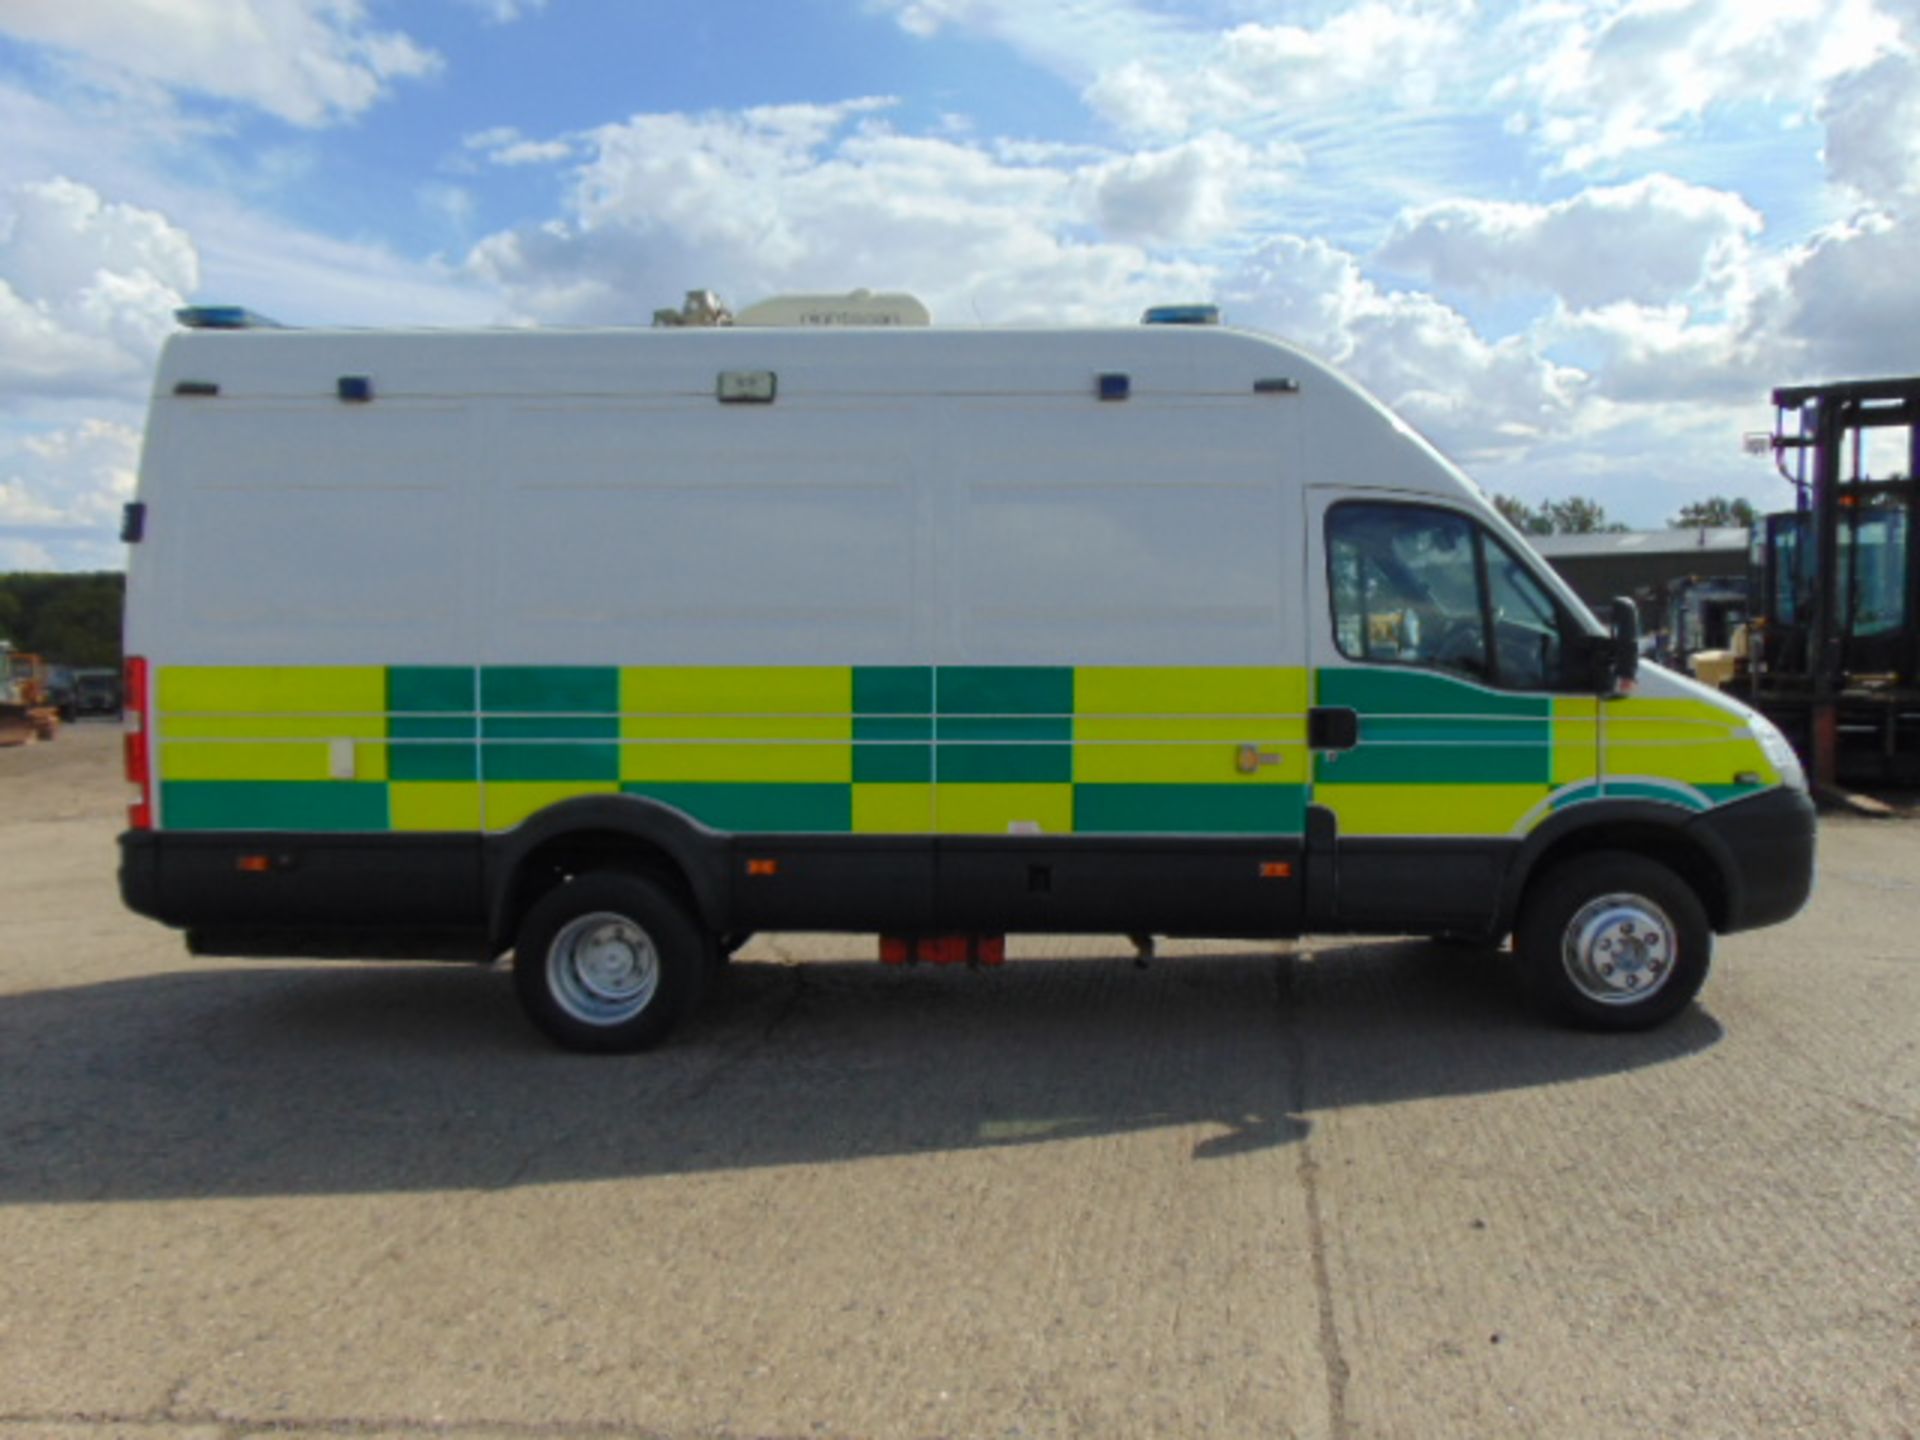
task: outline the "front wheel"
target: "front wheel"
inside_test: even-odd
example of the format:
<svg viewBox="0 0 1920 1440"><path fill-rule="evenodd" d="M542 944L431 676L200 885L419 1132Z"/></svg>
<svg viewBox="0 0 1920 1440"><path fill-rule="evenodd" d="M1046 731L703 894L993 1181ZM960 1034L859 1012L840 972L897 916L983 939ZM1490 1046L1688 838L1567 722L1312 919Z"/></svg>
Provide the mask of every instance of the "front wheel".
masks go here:
<svg viewBox="0 0 1920 1440"><path fill-rule="evenodd" d="M631 1052L657 1045L699 998L706 953L706 939L679 901L655 882L613 871L586 874L547 893L526 913L515 948L514 981L522 1006L535 1025L563 1048L589 1052Z"/></svg>
<svg viewBox="0 0 1920 1440"><path fill-rule="evenodd" d="M1663 864L1624 852L1596 852L1562 863L1529 889L1514 934L1521 979L1536 1003L1559 1019L1590 1029L1623 1031L1649 1028L1670 1019L1693 1000L1705 982L1711 961L1712 929L1700 898L1686 881Z"/></svg>

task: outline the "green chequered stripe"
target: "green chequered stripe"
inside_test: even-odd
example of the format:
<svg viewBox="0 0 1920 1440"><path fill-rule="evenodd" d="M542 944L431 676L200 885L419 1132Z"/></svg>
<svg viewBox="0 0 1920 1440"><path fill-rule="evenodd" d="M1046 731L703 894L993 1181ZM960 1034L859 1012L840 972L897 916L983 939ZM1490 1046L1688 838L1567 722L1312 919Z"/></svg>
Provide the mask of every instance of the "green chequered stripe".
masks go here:
<svg viewBox="0 0 1920 1440"><path fill-rule="evenodd" d="M852 672L853 728L853 779L855 783L930 783L933 777L934 699L934 673L931 667L855 667Z"/></svg>
<svg viewBox="0 0 1920 1440"><path fill-rule="evenodd" d="M1304 677L1300 670L1025 666L680 667L414 665L387 667L163 667L157 709L163 826L188 830L439 831L502 830L573 794L647 795L721 831L814 833L1299 833L1306 803L1305 756L1299 744ZM1281 752L1286 766L1243 777L1233 765L1241 741ZM1084 676L1090 715L1076 716L1076 693Z"/></svg>
<svg viewBox="0 0 1920 1440"><path fill-rule="evenodd" d="M935 676L936 720L935 783L939 784L1066 784L1073 780L1074 671L1058 667L941 667Z"/></svg>
<svg viewBox="0 0 1920 1440"><path fill-rule="evenodd" d="M384 831L389 828L388 787L385 783L322 781L162 781L159 790L162 817L167 829L196 830L351 832Z"/></svg>
<svg viewBox="0 0 1920 1440"><path fill-rule="evenodd" d="M470 667L390 667L387 672L387 692L390 778L397 781L436 782L473 782L479 778L477 672Z"/></svg>
<svg viewBox="0 0 1920 1440"><path fill-rule="evenodd" d="M1422 784L1483 785L1550 784L1553 767L1553 712L1551 696L1507 694L1420 670L1324 669L1317 676L1319 705L1352 708L1359 717L1359 745L1347 753L1315 756L1315 780L1320 783L1399 785Z"/></svg>
<svg viewBox="0 0 1920 1440"><path fill-rule="evenodd" d="M1307 790L1299 785L1078 784L1074 788L1074 829L1076 833L1243 834L1293 835L1304 831Z"/></svg>
<svg viewBox="0 0 1920 1440"><path fill-rule="evenodd" d="M486 781L575 782L619 782L619 668L507 666L480 669L480 777Z"/></svg>

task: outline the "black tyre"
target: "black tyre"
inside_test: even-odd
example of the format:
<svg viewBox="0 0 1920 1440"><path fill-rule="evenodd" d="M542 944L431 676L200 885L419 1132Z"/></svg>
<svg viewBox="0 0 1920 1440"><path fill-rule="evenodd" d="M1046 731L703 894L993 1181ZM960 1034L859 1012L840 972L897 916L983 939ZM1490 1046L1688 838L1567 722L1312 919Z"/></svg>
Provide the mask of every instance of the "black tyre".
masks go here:
<svg viewBox="0 0 1920 1440"><path fill-rule="evenodd" d="M1604 850L1569 860L1536 880L1528 889L1514 934L1519 977L1534 1001L1555 1018L1585 1028L1620 1032L1649 1028L1670 1019L1697 997L1710 968L1713 934L1703 903L1689 884L1667 866L1630 853Z"/></svg>
<svg viewBox="0 0 1920 1440"><path fill-rule="evenodd" d="M514 980L522 1006L534 1024L563 1048L588 1052L631 1052L655 1046L700 999L709 942L680 901L658 884L633 875L595 871L560 886L541 898L525 915L515 948Z"/></svg>

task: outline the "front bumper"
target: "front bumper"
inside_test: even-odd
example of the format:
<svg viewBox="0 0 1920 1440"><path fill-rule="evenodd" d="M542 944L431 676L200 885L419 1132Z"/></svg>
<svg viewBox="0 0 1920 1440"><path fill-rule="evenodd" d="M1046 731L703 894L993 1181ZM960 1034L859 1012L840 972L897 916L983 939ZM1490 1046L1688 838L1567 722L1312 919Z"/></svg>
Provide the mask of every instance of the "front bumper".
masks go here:
<svg viewBox="0 0 1920 1440"><path fill-rule="evenodd" d="M1784 922L1804 906L1811 892L1815 871L1816 828L1815 809L1807 793L1784 787L1709 810L1687 826L1720 861L1727 888L1726 916L1718 928L1723 934Z"/></svg>

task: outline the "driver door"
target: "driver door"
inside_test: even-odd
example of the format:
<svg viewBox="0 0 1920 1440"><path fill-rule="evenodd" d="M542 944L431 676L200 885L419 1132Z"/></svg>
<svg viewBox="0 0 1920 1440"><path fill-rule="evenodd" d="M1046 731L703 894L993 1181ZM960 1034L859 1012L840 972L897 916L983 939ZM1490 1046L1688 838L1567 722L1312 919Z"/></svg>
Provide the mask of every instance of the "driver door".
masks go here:
<svg viewBox="0 0 1920 1440"><path fill-rule="evenodd" d="M1358 929L1468 930L1491 920L1507 865L1527 833L1563 798L1596 780L1598 700L1567 664L1574 627L1564 609L1517 554L1474 515L1427 496L1341 487L1307 492L1309 660L1311 670L1309 832L1334 853L1336 922Z"/></svg>

